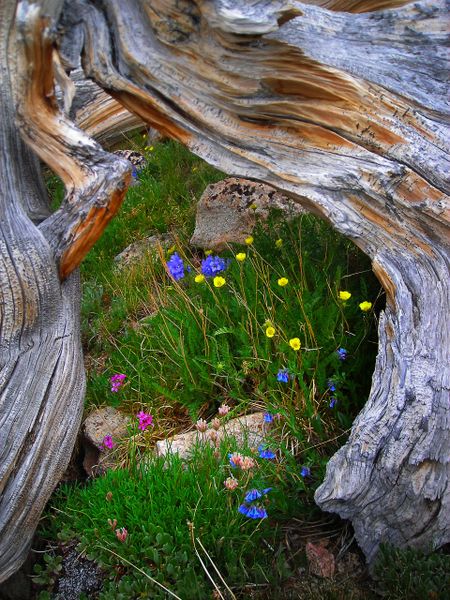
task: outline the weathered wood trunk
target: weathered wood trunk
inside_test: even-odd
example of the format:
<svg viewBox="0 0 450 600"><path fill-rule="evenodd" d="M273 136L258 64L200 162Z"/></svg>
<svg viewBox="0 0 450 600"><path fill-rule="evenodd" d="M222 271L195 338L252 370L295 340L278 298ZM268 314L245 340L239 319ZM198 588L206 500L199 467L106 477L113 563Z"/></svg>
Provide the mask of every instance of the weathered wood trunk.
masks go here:
<svg viewBox="0 0 450 600"><path fill-rule="evenodd" d="M17 47L17 70L2 68L2 92L4 100L2 175L2 282L4 323L0 337L5 366L0 417L2 421L0 529L0 581L19 566L41 510L68 459L81 411L82 390L73 271L102 230L105 212L98 205L117 207L127 174L122 162L111 176L111 158L58 113L51 99L51 38L39 17L39 7L66 30L57 43L62 65L73 59L74 48L81 51L85 73L130 111L230 174L262 180L289 194L353 240L372 258L374 270L386 290L387 308L380 318L380 347L369 400L355 422L348 442L331 460L315 499L321 507L350 519L369 562L382 541L428 548L450 542L449 336L450 332L448 190L448 107L445 102L447 67L445 47L448 24L444 1L427 2L319 0L311 4L275 1L108 0L104 3L72 0L61 7L56 0L30 5L22 3L17 19L19 39L7 39L14 3L9 0L2 40L2 62ZM19 178L18 164L28 163L12 125L14 106L11 94L17 99L20 130L39 156L65 179L68 199L60 210L37 226L27 216L28 204L42 207L31 167L19 167L28 179Z"/></svg>

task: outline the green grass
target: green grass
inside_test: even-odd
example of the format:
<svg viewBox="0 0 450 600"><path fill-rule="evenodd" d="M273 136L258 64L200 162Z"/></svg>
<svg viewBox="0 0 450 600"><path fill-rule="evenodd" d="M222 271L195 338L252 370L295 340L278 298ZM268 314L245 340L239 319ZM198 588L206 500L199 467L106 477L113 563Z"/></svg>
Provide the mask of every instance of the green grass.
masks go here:
<svg viewBox="0 0 450 600"><path fill-rule="evenodd" d="M219 450L199 445L194 449L192 459L187 463L174 456L152 460L143 468L111 471L85 486L62 486L53 499L53 510L47 519L45 535L62 540L79 539L79 550L98 562L106 574L106 581L99 598L128 599L138 597L165 598L169 596L146 576L154 579L184 600L210 598L213 585L206 574L202 561L218 586L224 587L214 568L213 563L229 586L237 588L249 581L276 586L289 571L282 553L275 553L271 550L279 538L277 522L271 519L253 520L245 518L237 510L244 497L246 490L276 481L276 466L270 461L259 459L253 474L238 472L230 467L227 454L233 445L225 443ZM265 503L270 514L285 509L286 498L279 486L267 494ZM231 492L224 488L223 482L232 473L240 480L240 488ZM114 529L127 528L128 536L125 542L118 541ZM108 519L118 521L113 529L108 523Z"/></svg>
<svg viewBox="0 0 450 600"><path fill-rule="evenodd" d="M223 287L215 287L213 277L196 283L206 255L188 246L195 218L195 203L207 185L224 177L174 142L164 142L146 150L148 165L139 175L140 185L130 189L118 214L83 263L82 336L88 366L87 409L109 403L134 416L141 409L154 415L155 428L117 443L118 451L131 454L131 469L109 472L85 486L62 486L52 501L45 534L51 539L79 539L80 548L101 563L108 579L99 598L167 597L149 576L183 598L210 598L213 587L201 564L200 557L216 581L220 581L207 553L229 585L239 589L251 581L275 590L288 574L280 527L290 518L315 519L317 514L312 495L322 479L328 458L344 442L352 421L367 399L377 346L376 315L385 300L370 268L370 261L351 243L314 216L306 214L287 224L276 212L253 232L254 243L226 249L220 256L227 262ZM136 457L153 447L156 440L192 426L198 417L211 418L223 402L231 406L230 417L260 409L276 416L267 443L276 454L276 460L256 459L259 466L246 475L233 471L241 483L237 491L227 493L222 483L231 473L227 453L233 450L232 440L218 449L198 448L189 464L172 457L168 464L154 458L144 470L134 468ZM176 242L169 252L162 247L119 270L113 260L128 244L151 235L170 233ZM237 509L248 487L273 487L265 500L270 518L254 521L239 514ZM177 282L171 278L166 265L175 251L184 259L185 276ZM108 525L108 519L117 519L117 527L126 527L130 534L122 544ZM115 372L128 375L118 393L110 392L110 378ZM51 186L54 207L61 201L61 184L52 179ZM369 312L361 311L358 303L367 300L374 304ZM280 369L289 372L288 383L276 380ZM353 295L344 303L339 297L339 290L347 290ZM311 476L303 478L300 473L302 465L311 468ZM300 339L301 349L295 351L289 343L294 338ZM339 361L339 347L347 349L347 360ZM245 261L235 259L238 252L246 253ZM277 283L281 277L289 279L285 287ZM267 337L268 326L275 329L273 337Z"/></svg>

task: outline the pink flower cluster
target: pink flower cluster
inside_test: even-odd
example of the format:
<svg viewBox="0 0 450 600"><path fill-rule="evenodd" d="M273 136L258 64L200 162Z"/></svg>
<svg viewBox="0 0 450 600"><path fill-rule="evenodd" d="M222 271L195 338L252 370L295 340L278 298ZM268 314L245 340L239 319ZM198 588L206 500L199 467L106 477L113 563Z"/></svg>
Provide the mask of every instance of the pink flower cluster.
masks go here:
<svg viewBox="0 0 450 600"><path fill-rule="evenodd" d="M237 479L233 477L229 477L224 481L224 485L227 490L232 491L236 489L239 485L239 483Z"/></svg>
<svg viewBox="0 0 450 600"><path fill-rule="evenodd" d="M229 455L229 461L231 466L235 468L239 468L243 470L243 471L247 471L255 467L256 463L254 459L236 452Z"/></svg>
<svg viewBox="0 0 450 600"><path fill-rule="evenodd" d="M137 415L137 417L139 421L139 426L138 426L140 430L145 431L149 426L154 427L153 418L151 414L140 411Z"/></svg>
<svg viewBox="0 0 450 600"><path fill-rule="evenodd" d="M118 391L123 384L126 377L126 375L121 373L117 373L119 374L115 374L110 378L111 388L111 392L118 392Z"/></svg>
<svg viewBox="0 0 450 600"><path fill-rule="evenodd" d="M108 449L112 449L115 445L114 443L111 435L105 435L102 441L101 449L107 448Z"/></svg>

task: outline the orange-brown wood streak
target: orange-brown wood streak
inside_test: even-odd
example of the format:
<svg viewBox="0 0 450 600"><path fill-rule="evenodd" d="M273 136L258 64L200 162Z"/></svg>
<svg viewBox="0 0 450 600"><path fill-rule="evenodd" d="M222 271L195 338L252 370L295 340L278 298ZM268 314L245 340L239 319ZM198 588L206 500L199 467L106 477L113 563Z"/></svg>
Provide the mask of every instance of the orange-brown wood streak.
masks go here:
<svg viewBox="0 0 450 600"><path fill-rule="evenodd" d="M136 114L153 127L163 134L178 140L182 143L187 145L192 137L186 130L178 126L165 115L153 101L149 96L142 99L137 97L126 91L111 91L110 94L128 109Z"/></svg>
<svg viewBox="0 0 450 600"><path fill-rule="evenodd" d="M387 273L375 259L372 263L372 269L374 273L382 285L386 293L386 298L392 309L395 309L395 299L396 287L392 280Z"/></svg>
<svg viewBox="0 0 450 600"><path fill-rule="evenodd" d="M131 180L131 174L126 178L126 186L120 190L116 190L111 194L109 202L106 206L99 207L93 206L84 220L73 231L74 240L62 256L59 265L59 272L61 279L65 279L71 272L79 266L86 255L100 237L108 223L115 215L119 209Z"/></svg>

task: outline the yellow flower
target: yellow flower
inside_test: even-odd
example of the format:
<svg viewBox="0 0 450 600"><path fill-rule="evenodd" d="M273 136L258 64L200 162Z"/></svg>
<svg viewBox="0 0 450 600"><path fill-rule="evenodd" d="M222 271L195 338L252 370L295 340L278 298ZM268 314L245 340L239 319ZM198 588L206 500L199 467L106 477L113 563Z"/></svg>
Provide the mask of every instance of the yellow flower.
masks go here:
<svg viewBox="0 0 450 600"><path fill-rule="evenodd" d="M351 293L347 291L339 291L339 298L344 301L348 300L351 296Z"/></svg>
<svg viewBox="0 0 450 600"><path fill-rule="evenodd" d="M293 350L297 351L300 349L301 345L300 339L298 338L293 338L289 340L289 344Z"/></svg>
<svg viewBox="0 0 450 600"><path fill-rule="evenodd" d="M152 146L147 146L146 145L145 150L151 152L154 150L154 147Z"/></svg>
<svg viewBox="0 0 450 600"><path fill-rule="evenodd" d="M254 203L252 203L249 208L253 210L256 210L257 209L257 205Z"/></svg>
<svg viewBox="0 0 450 600"><path fill-rule="evenodd" d="M205 256L208 256L212 254L214 252L211 250L206 250L205 252Z"/></svg>
<svg viewBox="0 0 450 600"><path fill-rule="evenodd" d="M281 239L277 239L275 243L276 248L281 248L283 244L283 240Z"/></svg>
<svg viewBox="0 0 450 600"><path fill-rule="evenodd" d="M205 276L203 274L199 274L195 276L195 282L197 283L201 283L205 281Z"/></svg>
<svg viewBox="0 0 450 600"><path fill-rule="evenodd" d="M367 301L365 301L359 304L359 308L364 312L366 312L370 310L372 306L372 303Z"/></svg>
<svg viewBox="0 0 450 600"><path fill-rule="evenodd" d="M275 328L273 326L269 326L268 328L267 326L266 333L265 331L267 337L270 338L274 337L275 333Z"/></svg>
<svg viewBox="0 0 450 600"><path fill-rule="evenodd" d="M246 253L241 252L236 255L236 259L241 262L243 262L246 258Z"/></svg>
<svg viewBox="0 0 450 600"><path fill-rule="evenodd" d="M252 236L248 236L245 240L245 242L247 245L251 245L253 243L254 239Z"/></svg>
<svg viewBox="0 0 450 600"><path fill-rule="evenodd" d="M219 288L223 286L226 282L225 278L219 276L215 276L213 280L213 283L216 288Z"/></svg>
<svg viewBox="0 0 450 600"><path fill-rule="evenodd" d="M174 244L173 246L172 246L167 250L167 254L169 255L173 253L175 251L176 247Z"/></svg>
<svg viewBox="0 0 450 600"><path fill-rule="evenodd" d="M278 279L278 285L282 287L286 286L288 283L288 279L284 277Z"/></svg>
<svg viewBox="0 0 450 600"><path fill-rule="evenodd" d="M266 320L264 324L264 327L273 327L273 325L271 321L270 320Z"/></svg>
<svg viewBox="0 0 450 600"><path fill-rule="evenodd" d="M196 172L198 169L198 167L197 166L193 166L192 168L192 172Z"/></svg>

